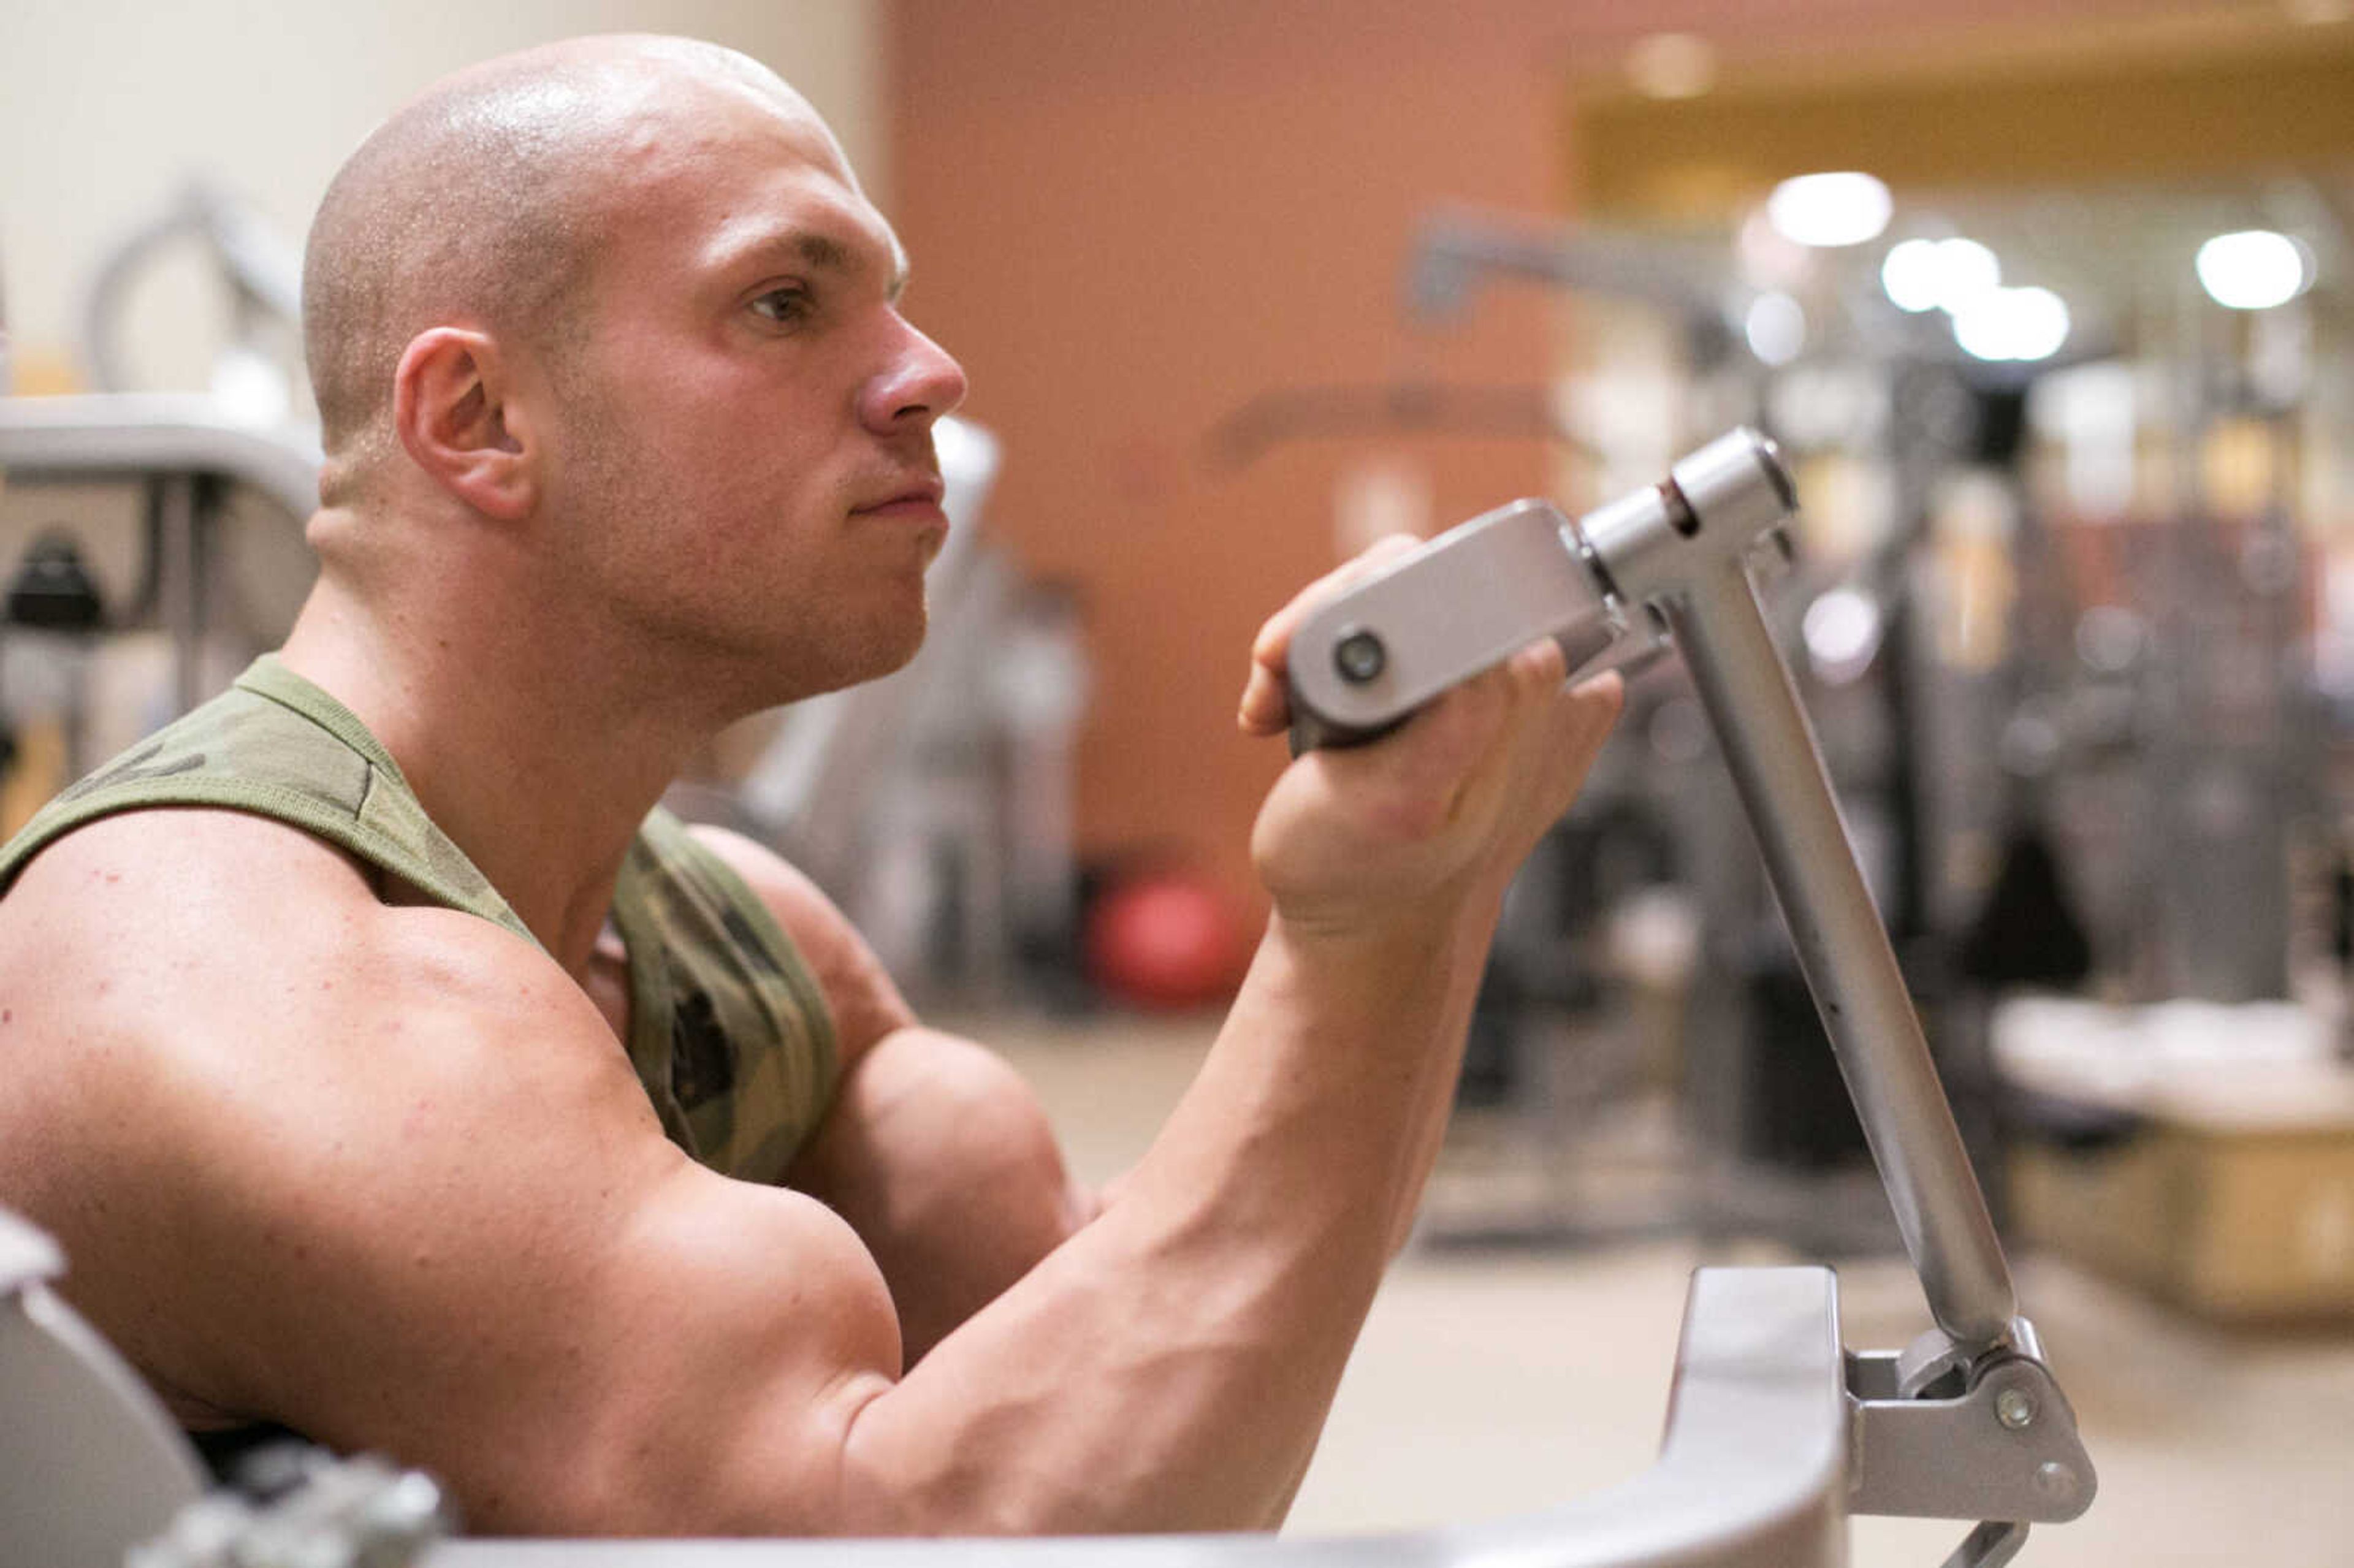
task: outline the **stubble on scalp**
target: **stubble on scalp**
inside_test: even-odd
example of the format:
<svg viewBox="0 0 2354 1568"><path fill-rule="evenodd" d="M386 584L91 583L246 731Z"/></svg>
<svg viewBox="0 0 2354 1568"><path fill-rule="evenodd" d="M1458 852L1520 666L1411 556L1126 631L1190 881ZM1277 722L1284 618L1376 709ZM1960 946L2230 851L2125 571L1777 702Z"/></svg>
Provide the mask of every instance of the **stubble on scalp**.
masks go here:
<svg viewBox="0 0 2354 1568"><path fill-rule="evenodd" d="M304 350L323 426L323 500L329 507L360 503L398 448L391 425L394 376L406 347L419 333L439 325L467 325L534 355L560 379L589 332L598 243L621 196L611 187L610 157L646 118L663 83L688 74L801 103L792 90L758 63L718 46L669 37L575 39L494 60L449 79L405 106L365 142L333 180L310 228L303 278Z"/></svg>

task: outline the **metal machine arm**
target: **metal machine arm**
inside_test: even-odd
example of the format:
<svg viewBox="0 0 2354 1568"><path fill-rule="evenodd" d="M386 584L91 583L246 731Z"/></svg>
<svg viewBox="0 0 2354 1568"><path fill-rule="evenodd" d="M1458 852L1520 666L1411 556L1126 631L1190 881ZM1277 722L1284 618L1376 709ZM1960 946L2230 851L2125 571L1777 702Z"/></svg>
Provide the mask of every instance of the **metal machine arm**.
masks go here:
<svg viewBox="0 0 2354 1568"><path fill-rule="evenodd" d="M1902 1373L1853 1386L1862 1442L1859 1509L2019 1520L2071 1518L2089 1503L2094 1480L2065 1406L2017 1308L2009 1269L1885 932L1856 862L1808 725L1759 607L1749 565L1797 507L1796 493L1770 441L1744 429L1677 462L1667 481L1571 522L1543 502L1522 501L1453 530L1314 613L1294 638L1290 661L1295 703L1308 711L1307 738L1346 743L1400 723L1421 703L1539 637L1554 637L1578 667L1596 668L1624 643L1621 628L1666 625L1685 657L1763 853L1770 879L1937 1328L1901 1359ZM1939 1443L1999 1427L2021 1440L1988 1453L1966 1486L1923 1480L1956 1457ZM1969 1425L1977 1404L2011 1416ZM2028 1462L2026 1434L2053 1446ZM1948 1393L1934 1422L1922 1395ZM1985 1547L2016 1549L2015 1532Z"/></svg>
<svg viewBox="0 0 2354 1568"><path fill-rule="evenodd" d="M210 474L248 483L266 494L300 521L318 506L318 473L322 459L314 434L305 431L260 429L226 415L217 399L205 395L169 393L106 393L42 397L0 397L0 469L22 482L82 477L151 478L160 475Z"/></svg>

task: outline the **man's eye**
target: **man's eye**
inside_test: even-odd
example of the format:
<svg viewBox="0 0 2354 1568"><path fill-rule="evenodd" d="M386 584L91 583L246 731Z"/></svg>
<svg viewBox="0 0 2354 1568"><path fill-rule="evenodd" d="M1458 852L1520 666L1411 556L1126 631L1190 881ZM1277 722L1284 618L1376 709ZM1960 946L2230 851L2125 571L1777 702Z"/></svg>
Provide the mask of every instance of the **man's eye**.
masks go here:
<svg viewBox="0 0 2354 1568"><path fill-rule="evenodd" d="M807 291L798 286L772 290L758 297L753 302L753 309L774 322L788 323L800 321L807 317L813 308Z"/></svg>

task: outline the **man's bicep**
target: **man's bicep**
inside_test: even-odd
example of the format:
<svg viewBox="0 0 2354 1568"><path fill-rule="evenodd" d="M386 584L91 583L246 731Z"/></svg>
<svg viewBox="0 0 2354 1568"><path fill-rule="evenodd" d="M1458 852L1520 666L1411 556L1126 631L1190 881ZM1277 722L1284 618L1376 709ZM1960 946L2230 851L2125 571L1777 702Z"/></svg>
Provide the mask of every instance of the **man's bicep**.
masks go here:
<svg viewBox="0 0 2354 1568"><path fill-rule="evenodd" d="M476 1529L565 1534L824 1530L832 1520L840 1447L855 1407L898 1375L897 1329L880 1271L849 1226L806 1196L729 1181L694 1164L663 1139L619 1046L584 1000L521 964L475 973L448 963L444 998L390 1019L353 1014L320 1052L342 1058L343 1084L297 1075L255 1121L276 1130L267 1143L227 1127L202 1152L228 1179L189 1202L189 1220L229 1266L199 1273L190 1308L207 1313L233 1409L276 1419L334 1448L382 1450L442 1476Z"/></svg>
<svg viewBox="0 0 2354 1568"><path fill-rule="evenodd" d="M880 1266L891 1289L909 1366L1094 1217L1097 1202L1072 1178L1047 1115L1025 1082L1001 1057L975 1044L918 1026L885 1035L846 1071L833 1105L788 1176L849 1221Z"/></svg>
<svg viewBox="0 0 2354 1568"><path fill-rule="evenodd" d="M696 837L728 863L769 908L820 980L842 1040L843 1071L832 1105L789 1173L788 1180L848 1219L879 1264L892 1290L909 1365L1094 1216L1097 1200L1073 1181L1045 1112L1020 1075L983 1046L921 1026L864 939L816 885L761 845L722 830L697 827Z"/></svg>
<svg viewBox="0 0 2354 1568"><path fill-rule="evenodd" d="M748 1188L723 1200L680 1191L637 1213L611 1216L622 1239L608 1246L577 1234L511 1235L447 1260L462 1286L409 1308L378 1346L350 1344L348 1353L378 1363L361 1385L334 1390L337 1411L306 1429L345 1448L363 1436L450 1480L476 1529L545 1534L750 1534L822 1531L836 1526L838 1453L856 1405L896 1381L897 1335L885 1287L857 1240L814 1202L780 1191ZM387 1432L374 1433L376 1408L398 1404ZM559 1261L530 1256L535 1249L577 1253Z"/></svg>

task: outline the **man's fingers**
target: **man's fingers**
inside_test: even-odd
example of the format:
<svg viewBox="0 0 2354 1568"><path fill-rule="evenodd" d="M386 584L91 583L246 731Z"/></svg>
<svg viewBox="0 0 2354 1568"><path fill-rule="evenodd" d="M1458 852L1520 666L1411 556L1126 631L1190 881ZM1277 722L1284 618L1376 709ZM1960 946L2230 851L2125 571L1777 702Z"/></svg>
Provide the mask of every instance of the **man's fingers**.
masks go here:
<svg viewBox="0 0 2354 1568"><path fill-rule="evenodd" d="M1350 753L1334 765L1355 768L1378 816L1409 838L1437 832L1445 825L1484 815L1496 795L1517 787L1513 779L1524 769L1516 761L1530 729L1541 726L1540 710L1561 694L1564 673L1561 652L1548 639L1447 690L1414 716L1412 735L1362 757Z"/></svg>
<svg viewBox="0 0 2354 1568"><path fill-rule="evenodd" d="M1369 747L1317 751L1294 762L1278 782L1254 835L1254 853L1280 909L1300 919L1359 921L1443 892L1500 895L1513 870L1570 802L1618 713L1620 683L1613 674L1568 688L1561 651L1546 639L1440 695L1394 736Z"/></svg>
<svg viewBox="0 0 2354 1568"><path fill-rule="evenodd" d="M1291 636L1304 619L1323 604L1380 571L1424 543L1411 535L1394 535L1383 537L1356 556L1304 588L1264 623L1253 642L1250 667L1237 711L1237 725L1247 734L1269 735L1283 732L1291 718L1285 672Z"/></svg>
<svg viewBox="0 0 2354 1568"><path fill-rule="evenodd" d="M1566 673L1560 648L1546 638L1518 652L1506 662L1450 691L1434 705L1442 722L1460 726L1446 764L1458 771L1446 812L1450 819L1487 812L1499 791L1525 788L1519 755L1530 743L1530 731L1547 729L1541 709L1559 700Z"/></svg>
<svg viewBox="0 0 2354 1568"><path fill-rule="evenodd" d="M1279 733L1288 727L1290 718L1288 689L1281 675L1253 661L1238 706L1237 726L1247 735L1263 736Z"/></svg>
<svg viewBox="0 0 2354 1568"><path fill-rule="evenodd" d="M1543 803L1538 808L1536 834L1570 809L1623 709L1624 683L1617 673L1609 672L1570 687L1556 687L1543 722L1532 726L1532 744L1540 749L1534 767L1538 781L1531 786Z"/></svg>

